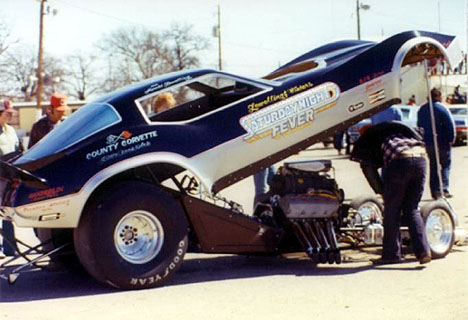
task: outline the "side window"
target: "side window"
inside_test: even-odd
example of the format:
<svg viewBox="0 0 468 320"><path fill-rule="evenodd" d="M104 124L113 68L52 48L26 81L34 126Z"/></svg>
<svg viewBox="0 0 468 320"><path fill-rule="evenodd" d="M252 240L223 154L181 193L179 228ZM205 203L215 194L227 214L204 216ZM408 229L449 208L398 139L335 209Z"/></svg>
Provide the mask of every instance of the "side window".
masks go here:
<svg viewBox="0 0 468 320"><path fill-rule="evenodd" d="M253 85L241 82L234 79L217 75L210 75L198 78L191 82L173 86L143 97L137 100L149 119L154 122L166 121L165 122L189 120L254 94L263 89Z"/></svg>
<svg viewBox="0 0 468 320"><path fill-rule="evenodd" d="M145 97L145 98L140 100L140 103L144 110L146 114L150 118L158 114L162 113L166 111L187 103L191 101L195 101L204 97L206 95L201 92L194 90L187 86L182 86L173 90L162 91L157 94Z"/></svg>
<svg viewBox="0 0 468 320"><path fill-rule="evenodd" d="M403 119L409 119L410 111L411 110L402 108L401 110L403 117Z"/></svg>

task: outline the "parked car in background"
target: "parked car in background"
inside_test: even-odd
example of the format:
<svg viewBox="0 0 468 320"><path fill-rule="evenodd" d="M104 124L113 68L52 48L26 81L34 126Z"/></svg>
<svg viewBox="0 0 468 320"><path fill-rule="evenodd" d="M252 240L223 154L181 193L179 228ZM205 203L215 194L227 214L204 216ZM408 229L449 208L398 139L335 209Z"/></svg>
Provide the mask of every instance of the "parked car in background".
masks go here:
<svg viewBox="0 0 468 320"><path fill-rule="evenodd" d="M417 114L419 110L419 106L405 105L395 105L395 107L399 109L401 112L403 117L401 121L409 125L414 128L417 127Z"/></svg>
<svg viewBox="0 0 468 320"><path fill-rule="evenodd" d="M415 128L417 125L417 113L419 109L419 106L404 105L399 104L393 106L400 110L402 115L402 122L403 122ZM366 118L355 124L349 128L350 142L353 143L359 138L362 131L367 127L372 126L371 119Z"/></svg>
<svg viewBox="0 0 468 320"><path fill-rule="evenodd" d="M467 132L468 124L468 107L465 103L465 105L461 105L451 106L448 108L452 115L454 119L456 130L456 136L455 145L463 144L465 140L467 140L468 136Z"/></svg>
<svg viewBox="0 0 468 320"><path fill-rule="evenodd" d="M350 143L352 143L352 144L360 137L360 133L364 130L363 128L372 126L371 125L371 120L368 118L366 118L355 124L350 127L349 127L348 131L350 138Z"/></svg>

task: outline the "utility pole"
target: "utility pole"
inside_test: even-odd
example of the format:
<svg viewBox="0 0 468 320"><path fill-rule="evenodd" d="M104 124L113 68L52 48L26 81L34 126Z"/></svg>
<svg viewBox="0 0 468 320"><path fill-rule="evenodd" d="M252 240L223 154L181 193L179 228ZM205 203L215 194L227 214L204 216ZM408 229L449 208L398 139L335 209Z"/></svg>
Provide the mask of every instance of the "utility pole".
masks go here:
<svg viewBox="0 0 468 320"><path fill-rule="evenodd" d="M360 10L366 10L370 9L370 5L360 3L360 0L356 0L356 6L357 24L357 32L358 40L361 40L360 23Z"/></svg>
<svg viewBox="0 0 468 320"><path fill-rule="evenodd" d="M44 9L44 5L47 0L40 0L40 15L39 38L39 44L38 61L37 76L38 80L38 84L36 98L37 108L38 110L42 110L42 92L43 82L42 71L43 49L43 27Z"/></svg>
<svg viewBox="0 0 468 320"><path fill-rule="evenodd" d="M357 35L359 41L361 39L360 28L360 15L359 0L356 0L356 6L357 22Z"/></svg>
<svg viewBox="0 0 468 320"><path fill-rule="evenodd" d="M440 8L440 1L438 1L438 31L440 34L441 30L441 23Z"/></svg>
<svg viewBox="0 0 468 320"><path fill-rule="evenodd" d="M219 3L217 7L218 11L218 20L217 31L219 55L219 59L218 63L220 72L222 69L222 58L221 39L221 23L220 10L220 6Z"/></svg>

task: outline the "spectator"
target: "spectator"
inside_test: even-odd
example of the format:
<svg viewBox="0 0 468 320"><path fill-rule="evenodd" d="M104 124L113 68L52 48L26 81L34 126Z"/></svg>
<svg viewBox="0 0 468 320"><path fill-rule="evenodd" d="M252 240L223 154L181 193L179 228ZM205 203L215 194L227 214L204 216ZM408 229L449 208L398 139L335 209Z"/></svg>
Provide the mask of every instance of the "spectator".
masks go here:
<svg viewBox="0 0 468 320"><path fill-rule="evenodd" d="M410 105L416 105L416 99L414 93L408 100L407 104Z"/></svg>
<svg viewBox="0 0 468 320"><path fill-rule="evenodd" d="M401 220L405 218L409 225L409 230L414 251L416 256L421 264L431 262L431 256L423 221L418 208L423 193L426 171L426 159L422 139L416 131L401 122L384 122L367 129L364 133L356 142L351 156L351 160L360 162L364 175L375 192L383 195L384 203L384 230L382 257L372 262L377 265L403 262L400 239L400 230ZM383 179L378 173L379 167L383 167Z"/></svg>
<svg viewBox="0 0 468 320"><path fill-rule="evenodd" d="M417 126L424 129L424 140L430 163L430 184L431 194L434 199L441 197L443 191L443 195L448 198L452 197L449 191L449 178L451 162L451 147L455 138L455 127L453 118L447 108L441 104L442 98L441 91L435 88L431 90L431 95L433 103L436 128L437 141L438 145L440 166L441 166L442 184L440 187L438 176L434 140L432 129L431 120L430 106L429 102L423 105L418 112Z"/></svg>
<svg viewBox="0 0 468 320"><path fill-rule="evenodd" d="M41 118L36 122L33 125L31 132L28 148L30 148L36 144L39 141L57 125L62 122L65 118L65 113L69 108L67 104L67 98L64 94L54 93L51 97L50 102L50 106L48 107L46 115Z"/></svg>
<svg viewBox="0 0 468 320"><path fill-rule="evenodd" d="M16 112L11 105L10 101L6 100L0 103L0 158L6 155L16 151L20 151L20 143L18 137L14 128L8 124L11 121L12 117ZM4 255L9 256L13 256L16 250L4 238L0 237L2 241L0 248L0 258L4 257ZM12 222L0 219L0 224L3 220L3 227L2 227L4 235L11 241L15 239L14 228Z"/></svg>
<svg viewBox="0 0 468 320"><path fill-rule="evenodd" d="M385 122L388 122L396 120L396 121L400 121L403 119L403 115L401 111L397 108L394 106L392 106L388 108L379 112L371 117L371 124L374 125Z"/></svg>
<svg viewBox="0 0 468 320"><path fill-rule="evenodd" d="M259 171L253 175L255 189L254 208L259 201L262 195L266 194L269 190L269 185L271 182L275 173L275 168L274 166L270 166L270 167L263 169Z"/></svg>
<svg viewBox="0 0 468 320"><path fill-rule="evenodd" d="M342 155L342 150L345 145L345 152L348 156L350 153L350 145L351 147L350 137L348 131L348 129L344 130L346 131L341 131L336 133L333 137L333 143L334 147L338 152L339 155Z"/></svg>
<svg viewBox="0 0 468 320"><path fill-rule="evenodd" d="M343 154L342 153L342 149L344 144L344 131L338 131L333 137L333 145L336 150L337 150L339 155Z"/></svg>
<svg viewBox="0 0 468 320"><path fill-rule="evenodd" d="M453 103L457 104L461 104L466 103L466 97L460 93L460 85L458 85L454 88L453 97Z"/></svg>
<svg viewBox="0 0 468 320"><path fill-rule="evenodd" d="M176 101L172 94L173 93L167 92L159 95L154 99L152 103L153 111L156 113L160 113L174 107L176 105Z"/></svg>

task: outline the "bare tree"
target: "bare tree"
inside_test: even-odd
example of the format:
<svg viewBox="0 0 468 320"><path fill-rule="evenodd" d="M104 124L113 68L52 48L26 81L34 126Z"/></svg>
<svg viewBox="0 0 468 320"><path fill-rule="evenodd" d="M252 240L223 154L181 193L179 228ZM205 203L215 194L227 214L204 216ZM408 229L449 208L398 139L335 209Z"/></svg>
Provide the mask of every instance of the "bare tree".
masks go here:
<svg viewBox="0 0 468 320"><path fill-rule="evenodd" d="M163 58L166 54L166 49L159 34L153 32L142 28L132 27L119 29L104 37L104 40L101 42L100 49L107 54L113 64L110 67L115 78L126 84L145 79L166 71Z"/></svg>
<svg viewBox="0 0 468 320"><path fill-rule="evenodd" d="M12 96L20 97L26 101L32 101L35 97L37 90L37 58L35 50L28 46L20 46L15 48L14 54L9 52L5 54L3 61L3 67L0 76L1 83L3 87L2 90ZM50 56L44 56L43 77L44 84L43 99L48 99L52 92L65 90L61 81L64 74L60 61Z"/></svg>
<svg viewBox="0 0 468 320"><path fill-rule="evenodd" d="M21 97L26 101L31 101L35 96L37 88L36 67L36 56L31 47L20 47L15 49L15 54L6 54L3 60L3 69L1 75L1 80L4 92L8 92L9 95Z"/></svg>
<svg viewBox="0 0 468 320"><path fill-rule="evenodd" d="M198 66L199 61L196 55L201 50L207 47L207 40L192 33L190 26L174 25L168 30L163 32L155 32L144 28L128 27L119 29L103 37L99 47L102 52L107 56L107 74L106 78L103 82L103 88L110 91L125 85L169 72Z"/></svg>
<svg viewBox="0 0 468 320"><path fill-rule="evenodd" d="M11 39L10 28L4 20L0 19L0 57L3 53L7 52L6 51L12 43L17 42Z"/></svg>
<svg viewBox="0 0 468 320"><path fill-rule="evenodd" d="M64 82L69 89L70 95L74 96L80 100L86 100L87 97L97 91L100 87L98 83L96 68L97 61L95 56L91 54L86 54L81 52L68 56L66 59Z"/></svg>
<svg viewBox="0 0 468 320"><path fill-rule="evenodd" d="M172 66L171 70L182 70L197 67L199 66L199 61L197 53L208 48L208 42L206 38L192 34L192 25L173 24L169 30L164 33L164 37L169 48L168 53L167 62Z"/></svg>

